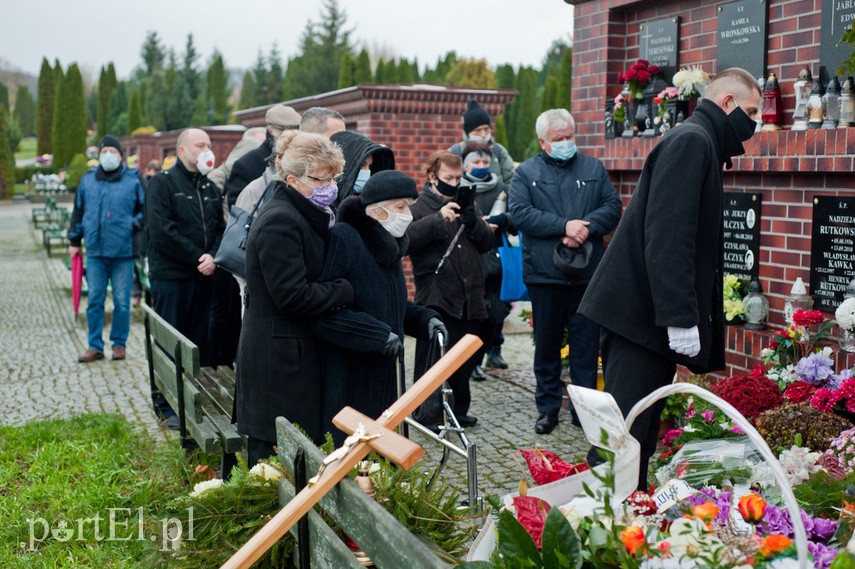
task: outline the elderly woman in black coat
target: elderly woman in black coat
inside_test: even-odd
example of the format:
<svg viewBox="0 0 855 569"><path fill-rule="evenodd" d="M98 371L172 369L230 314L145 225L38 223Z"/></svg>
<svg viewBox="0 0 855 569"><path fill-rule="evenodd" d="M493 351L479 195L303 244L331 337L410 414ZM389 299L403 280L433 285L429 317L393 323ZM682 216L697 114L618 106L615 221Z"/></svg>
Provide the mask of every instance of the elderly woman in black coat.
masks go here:
<svg viewBox="0 0 855 569"><path fill-rule="evenodd" d="M415 182L403 172L389 170L376 173L367 181L360 195L348 197L340 204L337 223L331 232L322 280L346 279L354 289L353 305L316 320L313 327L318 336L323 356L322 362L324 393L323 428L332 431L337 445L346 436L332 426L332 417L347 404L373 418L378 417L397 397L396 380L397 358L403 350L402 341L404 333L429 341L440 331L447 337L444 326L435 311L408 301L401 260L409 242L404 233L412 220L409 208L410 202L418 197Z"/></svg>
<svg viewBox="0 0 855 569"><path fill-rule="evenodd" d="M344 279L321 279L326 246L334 219L330 205L337 197L336 177L341 173L344 162L340 149L323 136L290 130L279 138L276 153L277 180L270 196L253 221L246 247L247 300L238 353L235 407L238 430L248 436L249 464L271 455L276 438L274 420L280 415L299 425L317 443L322 442L322 387L319 379L321 353L311 329L311 321L333 309L350 304L353 300L353 287Z"/></svg>

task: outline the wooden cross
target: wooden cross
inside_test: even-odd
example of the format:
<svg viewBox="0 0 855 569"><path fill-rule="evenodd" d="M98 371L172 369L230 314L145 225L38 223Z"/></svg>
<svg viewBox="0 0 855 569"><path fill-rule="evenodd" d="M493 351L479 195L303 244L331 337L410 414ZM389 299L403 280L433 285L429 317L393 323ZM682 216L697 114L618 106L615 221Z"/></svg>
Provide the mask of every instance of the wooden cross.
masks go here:
<svg viewBox="0 0 855 569"><path fill-rule="evenodd" d="M351 434L360 422L366 427L365 432L369 437L382 432L382 436L358 442L338 461L328 466L316 483L303 489L292 499L224 564L220 569L247 569L268 550L366 456L372 449L405 468L412 466L424 451L414 443L392 431L396 427L436 390L481 347L482 341L476 336L468 334L458 342L407 391L374 421L347 407L337 414L332 422Z"/></svg>

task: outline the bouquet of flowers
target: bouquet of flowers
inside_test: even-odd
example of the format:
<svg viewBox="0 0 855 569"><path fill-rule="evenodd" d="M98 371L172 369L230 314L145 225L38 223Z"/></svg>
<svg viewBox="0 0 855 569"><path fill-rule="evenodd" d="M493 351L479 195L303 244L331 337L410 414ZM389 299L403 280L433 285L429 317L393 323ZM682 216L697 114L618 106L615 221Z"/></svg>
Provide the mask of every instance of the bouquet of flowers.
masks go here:
<svg viewBox="0 0 855 569"><path fill-rule="evenodd" d="M783 366L797 363L804 357L821 350L827 339L829 331L834 326L834 321L826 320L820 310L798 310L793 315L793 324L778 332L772 337L769 348L762 351L761 355L766 363L772 363Z"/></svg>
<svg viewBox="0 0 855 569"><path fill-rule="evenodd" d="M625 122L626 118L626 114L625 103L623 94L618 94L614 99L614 105L613 118L614 122L619 123Z"/></svg>
<svg viewBox="0 0 855 569"><path fill-rule="evenodd" d="M732 274L726 274L723 280L723 306L725 314L725 318L728 323L741 322L744 318L744 314L743 299L746 294L744 283ZM664 113L664 102L660 106L661 112Z"/></svg>
<svg viewBox="0 0 855 569"><path fill-rule="evenodd" d="M646 60L640 59L625 71L618 75L618 82L623 83L627 83L631 94L631 98L640 99L644 98L643 90L650 82L661 70L658 66L652 65Z"/></svg>
<svg viewBox="0 0 855 569"><path fill-rule="evenodd" d="M855 298L846 298L835 311L835 318L837 323L843 330L847 338L855 337Z"/></svg>
<svg viewBox="0 0 855 569"><path fill-rule="evenodd" d="M667 102L678 97L678 91L676 87L667 87L660 92L653 100L654 104L658 105L658 114L660 117L665 114Z"/></svg>
<svg viewBox="0 0 855 569"><path fill-rule="evenodd" d="M710 81L709 76L699 65L689 67L680 69L673 77L673 84L678 89L680 98L687 99L701 97L706 92L706 88Z"/></svg>

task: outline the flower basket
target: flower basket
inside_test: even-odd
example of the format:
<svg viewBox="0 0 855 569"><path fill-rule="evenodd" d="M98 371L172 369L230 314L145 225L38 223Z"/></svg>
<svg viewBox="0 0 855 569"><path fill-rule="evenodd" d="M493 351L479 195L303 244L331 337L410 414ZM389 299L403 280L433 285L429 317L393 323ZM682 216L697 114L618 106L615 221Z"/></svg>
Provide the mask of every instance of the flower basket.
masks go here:
<svg viewBox="0 0 855 569"><path fill-rule="evenodd" d="M601 446L601 433L604 429L609 436L605 446L614 453L614 492L612 496L612 503L621 503L633 493L637 484L638 468L640 460L640 445L628 432L637 417L658 401L676 393L692 394L705 400L719 409L740 427L766 462L779 486L784 503L792 521L799 567L805 569L809 567L808 556L807 535L797 502L785 474L778 461L761 436L748 420L731 405L707 390L689 383L676 383L658 389L637 403L630 411L625 420L611 395L607 393L571 385L567 386L575 409L589 442ZM560 491L543 498L551 505L558 506L575 500L582 482L594 481L593 472L587 471L570 477L562 486L560 481L551 484ZM487 561L496 545L496 537L491 518L485 525L469 552L468 561ZM599 465L597 470L606 465Z"/></svg>

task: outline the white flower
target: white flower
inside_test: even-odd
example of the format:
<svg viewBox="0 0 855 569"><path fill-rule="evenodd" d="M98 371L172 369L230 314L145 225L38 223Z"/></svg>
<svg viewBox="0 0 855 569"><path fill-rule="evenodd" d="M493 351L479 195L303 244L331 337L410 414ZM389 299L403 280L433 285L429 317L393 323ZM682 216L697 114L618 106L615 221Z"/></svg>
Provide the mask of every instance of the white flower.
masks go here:
<svg viewBox="0 0 855 569"><path fill-rule="evenodd" d="M192 492L190 493L190 497L198 497L208 491L219 487L223 485L224 481L221 479L214 479L206 481L200 482L195 485Z"/></svg>
<svg viewBox="0 0 855 569"><path fill-rule="evenodd" d="M357 470L359 471L367 469L369 474L375 474L381 470L381 466L378 462L368 461L360 461L357 465Z"/></svg>
<svg viewBox="0 0 855 569"><path fill-rule="evenodd" d="M760 353L761 358L765 359L775 354L775 351L769 348L763 348Z"/></svg>
<svg viewBox="0 0 855 569"><path fill-rule="evenodd" d="M835 319L840 327L849 332L855 332L855 298L846 298L835 311Z"/></svg>
<svg viewBox="0 0 855 569"><path fill-rule="evenodd" d="M779 558L774 560L767 565L767 569L799 569L800 565L797 559L793 558Z"/></svg>
<svg viewBox="0 0 855 569"><path fill-rule="evenodd" d="M696 97L700 96L710 81L709 75L699 66L696 65L688 68L683 68L674 74L672 81L675 87L677 87L681 97L685 98Z"/></svg>
<svg viewBox="0 0 855 569"><path fill-rule="evenodd" d="M811 452L806 448L793 445L790 449L782 451L779 457L779 462L786 475L791 487L806 481L813 473L818 471L820 467L816 463L820 456L819 452Z"/></svg>
<svg viewBox="0 0 855 569"><path fill-rule="evenodd" d="M265 481L274 481L279 479L283 475L280 471L268 463L261 462L250 468L249 475L261 478Z"/></svg>
<svg viewBox="0 0 855 569"><path fill-rule="evenodd" d="M574 530L578 530L579 525L581 521L582 517L575 506L569 504L565 507L558 508L560 512L563 514L570 524Z"/></svg>

